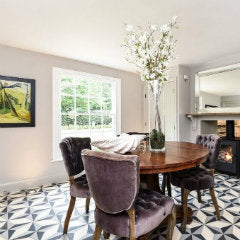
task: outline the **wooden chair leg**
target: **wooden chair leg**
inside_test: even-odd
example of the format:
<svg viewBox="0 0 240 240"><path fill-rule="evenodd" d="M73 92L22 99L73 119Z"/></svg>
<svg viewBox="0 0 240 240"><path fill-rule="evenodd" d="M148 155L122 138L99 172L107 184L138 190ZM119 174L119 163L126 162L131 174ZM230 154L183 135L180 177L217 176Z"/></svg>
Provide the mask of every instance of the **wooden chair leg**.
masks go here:
<svg viewBox="0 0 240 240"><path fill-rule="evenodd" d="M97 225L96 225L94 233L93 240L99 240L101 235L102 229Z"/></svg>
<svg viewBox="0 0 240 240"><path fill-rule="evenodd" d="M149 234L147 234L142 236L138 238L136 239L138 240L148 240L149 238Z"/></svg>
<svg viewBox="0 0 240 240"><path fill-rule="evenodd" d="M90 198L86 198L86 202L85 211L87 213L89 213L89 210Z"/></svg>
<svg viewBox="0 0 240 240"><path fill-rule="evenodd" d="M217 217L218 220L222 220L221 219L220 213L217 201L214 190L213 186L211 189L210 187L210 192L211 196L215 209Z"/></svg>
<svg viewBox="0 0 240 240"><path fill-rule="evenodd" d="M110 235L110 234L104 231L103 236L104 234L104 239L109 239Z"/></svg>
<svg viewBox="0 0 240 240"><path fill-rule="evenodd" d="M198 198L198 202L201 203L202 203L201 195L201 191L199 190L197 190Z"/></svg>
<svg viewBox="0 0 240 240"><path fill-rule="evenodd" d="M135 209L131 209L127 211L129 217L130 223L130 234L129 239L132 240L136 240L135 233Z"/></svg>
<svg viewBox="0 0 240 240"><path fill-rule="evenodd" d="M183 219L181 227L181 230L184 231L186 230L187 218L187 206L188 196L190 191L186 189L183 189L182 198L184 199L182 199L183 215Z"/></svg>
<svg viewBox="0 0 240 240"><path fill-rule="evenodd" d="M68 210L67 213L64 224L64 227L63 234L66 234L68 229L69 222L73 211L76 199L75 197L71 196L71 197Z"/></svg>
<svg viewBox="0 0 240 240"><path fill-rule="evenodd" d="M167 236L167 240L172 240L172 238L174 230L176 223L176 207L174 206L171 213L168 218L168 223Z"/></svg>

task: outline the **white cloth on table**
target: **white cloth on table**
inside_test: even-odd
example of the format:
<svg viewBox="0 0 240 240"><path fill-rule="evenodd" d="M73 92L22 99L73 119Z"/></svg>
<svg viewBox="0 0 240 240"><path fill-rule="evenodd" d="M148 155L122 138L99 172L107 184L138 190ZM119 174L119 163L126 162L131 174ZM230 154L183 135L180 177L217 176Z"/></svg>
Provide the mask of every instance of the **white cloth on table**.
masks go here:
<svg viewBox="0 0 240 240"><path fill-rule="evenodd" d="M136 150L140 143L146 136L147 135L130 135L125 133L123 134L122 134L118 137L111 139L110 139L95 141L92 142L91 145L103 151L110 152L118 153L122 154Z"/></svg>

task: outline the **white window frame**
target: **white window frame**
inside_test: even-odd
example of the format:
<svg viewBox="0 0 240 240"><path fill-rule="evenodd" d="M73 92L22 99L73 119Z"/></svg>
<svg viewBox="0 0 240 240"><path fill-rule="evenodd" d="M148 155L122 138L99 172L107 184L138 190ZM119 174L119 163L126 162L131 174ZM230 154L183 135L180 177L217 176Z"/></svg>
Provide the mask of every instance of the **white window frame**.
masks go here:
<svg viewBox="0 0 240 240"><path fill-rule="evenodd" d="M64 76L67 77L83 77L89 80L99 80L107 82L114 82L116 85L116 103L114 104L116 108L116 122L114 130L115 134L117 135L121 133L121 79L112 77L93 74L66 69L55 67L53 67L53 74L52 89L53 97L52 101L53 101L52 110L53 116L52 115L53 123L52 121L53 144L53 157L52 161L61 161L62 159L61 153L59 148L59 144L61 140L61 80Z"/></svg>

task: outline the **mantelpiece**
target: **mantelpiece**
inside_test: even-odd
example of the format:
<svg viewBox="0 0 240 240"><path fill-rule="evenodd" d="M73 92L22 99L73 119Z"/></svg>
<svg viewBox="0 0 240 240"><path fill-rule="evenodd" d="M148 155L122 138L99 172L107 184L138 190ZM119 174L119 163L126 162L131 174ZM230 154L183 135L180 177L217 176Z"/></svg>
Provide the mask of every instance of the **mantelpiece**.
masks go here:
<svg viewBox="0 0 240 240"><path fill-rule="evenodd" d="M221 112L217 113L211 112L200 112L198 113L192 113L186 114L186 117L190 119L192 122L192 130L198 132L198 134L201 134L200 125L201 121L212 120L239 120L240 118L240 112Z"/></svg>
<svg viewBox="0 0 240 240"><path fill-rule="evenodd" d="M231 112L221 113L211 113L207 112L209 113L194 113L186 114L186 118L187 117L191 119L194 117L209 116L234 116L239 115L240 117L240 112L235 112L229 113Z"/></svg>

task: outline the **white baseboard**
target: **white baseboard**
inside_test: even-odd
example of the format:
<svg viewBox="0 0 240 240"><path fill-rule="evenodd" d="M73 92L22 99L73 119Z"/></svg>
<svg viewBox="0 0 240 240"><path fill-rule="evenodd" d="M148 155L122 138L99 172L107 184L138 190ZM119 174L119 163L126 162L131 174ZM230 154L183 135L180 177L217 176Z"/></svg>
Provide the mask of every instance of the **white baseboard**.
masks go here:
<svg viewBox="0 0 240 240"><path fill-rule="evenodd" d="M18 181L14 182L10 182L2 184L0 184L0 193L7 192L14 192L31 188L38 187L44 185L53 183L57 183L62 182L68 180L68 176L65 174L63 175L51 175L33 178L25 179Z"/></svg>

